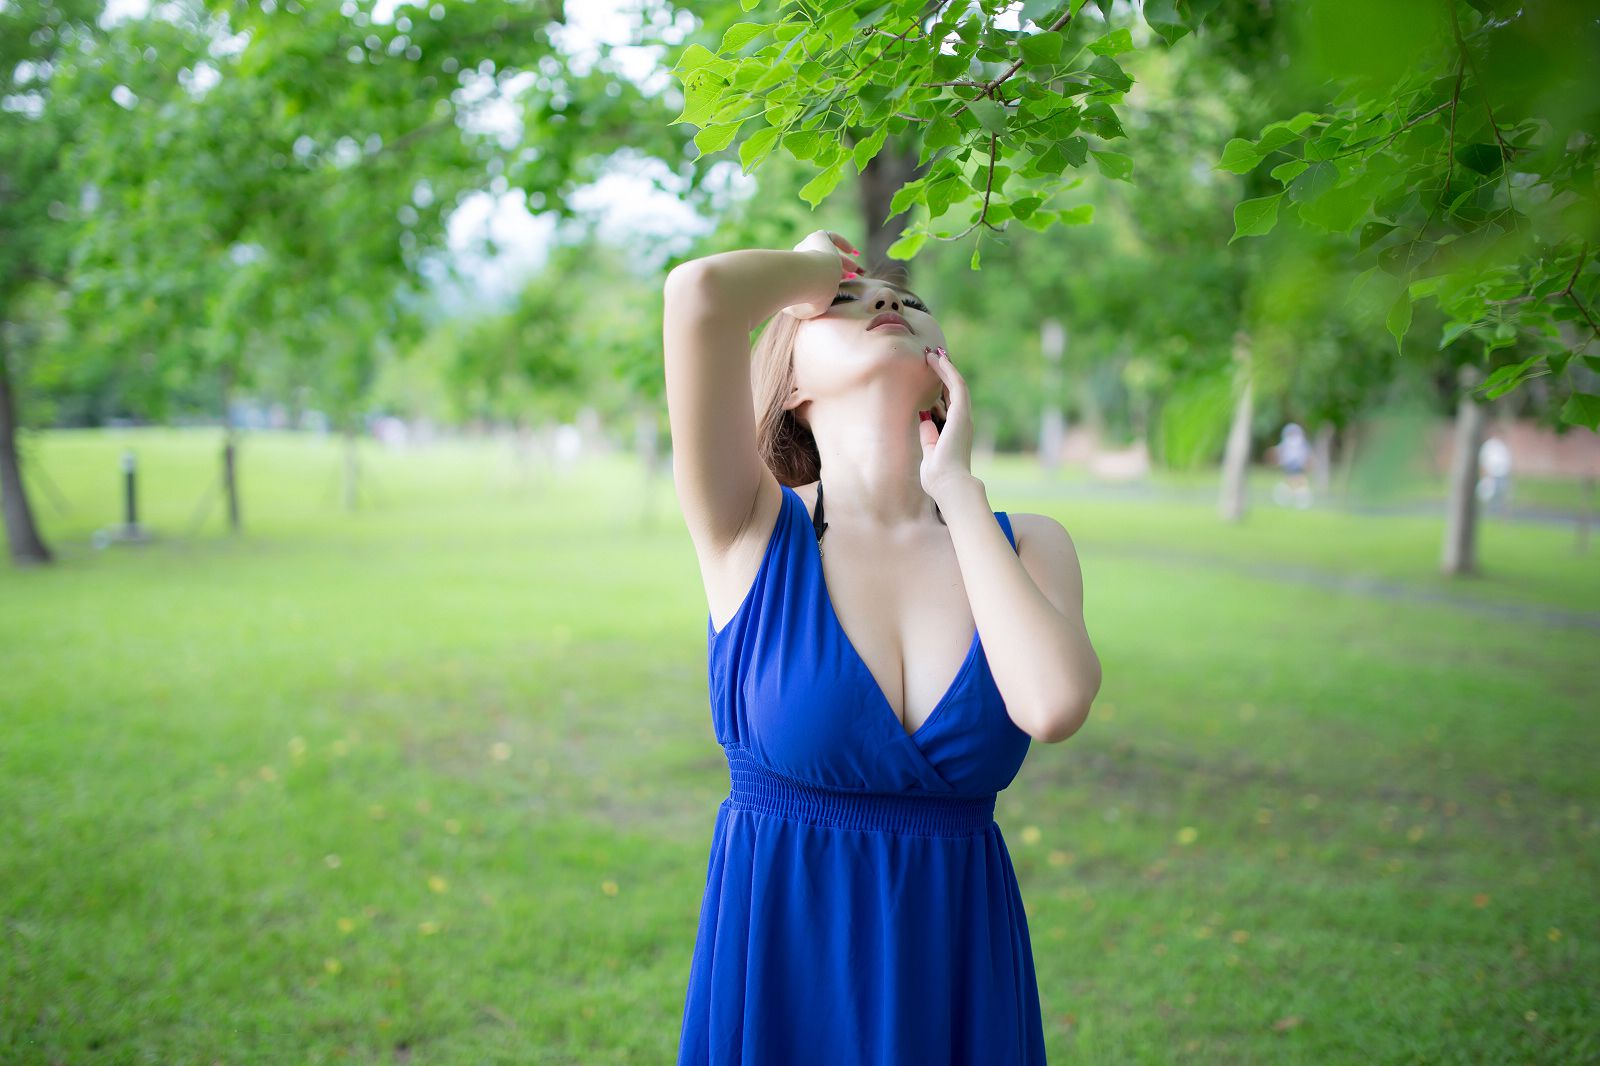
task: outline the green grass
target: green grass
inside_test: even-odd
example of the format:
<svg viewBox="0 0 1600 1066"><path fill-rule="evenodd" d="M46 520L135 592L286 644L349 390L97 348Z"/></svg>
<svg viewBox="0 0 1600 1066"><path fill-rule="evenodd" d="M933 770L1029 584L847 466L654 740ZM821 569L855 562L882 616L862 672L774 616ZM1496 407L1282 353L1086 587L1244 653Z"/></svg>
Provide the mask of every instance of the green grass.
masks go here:
<svg viewBox="0 0 1600 1066"><path fill-rule="evenodd" d="M568 473L518 473L507 446L454 444L418 456L363 449L375 492L352 514L339 505L339 449L311 439L248 437L241 455L246 535L225 536L218 503L189 536L214 460L215 432L47 433L31 452L60 499L35 481L34 502L60 565L0 575L0 901L0 1061L670 1063L675 1051L713 816L728 784L706 706L704 591L669 485L611 459ZM1486 579L1453 583L1436 576L1436 522L1257 509L1241 527L1222 526L1205 507L1063 500L1008 458L979 471L997 510L1048 510L1073 532L1085 570L1087 620L1106 678L1089 723L1065 745L1036 745L996 811L1023 885L1052 1063L1596 1062L1600 784L1596 779L1596 632L1259 577L1249 566L1270 560L1510 602L1586 610L1596 601L1596 559L1561 553L1571 533L1499 523L1485 529ZM89 549L89 533L117 519L119 441L139 449L150 546Z"/></svg>

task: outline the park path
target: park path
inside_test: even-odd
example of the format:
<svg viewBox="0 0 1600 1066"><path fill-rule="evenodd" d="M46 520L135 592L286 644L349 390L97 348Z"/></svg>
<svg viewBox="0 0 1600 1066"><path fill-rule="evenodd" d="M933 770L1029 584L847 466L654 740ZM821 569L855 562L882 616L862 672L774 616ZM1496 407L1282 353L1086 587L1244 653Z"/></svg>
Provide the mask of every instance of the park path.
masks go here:
<svg viewBox="0 0 1600 1066"><path fill-rule="evenodd" d="M1094 555L1175 563L1231 572L1244 576L1312 586L1326 590L1402 602L1439 604L1467 612L1556 627L1600 630L1600 613L1492 600L1444 590L1425 589L1403 582L1370 575L1342 573L1299 564L1242 560L1166 547L1141 546L1074 538L1079 547ZM1051 484L1034 482L996 483L996 487L1022 493L1069 498L1161 502L1213 502L1215 490L1173 490L1140 484L1118 485ZM1331 508L1345 513L1372 515L1434 515L1443 521L1443 505L1419 502L1378 507L1343 507L1331 504ZM1575 526L1585 516L1525 509L1508 516L1495 514L1489 520ZM1252 499L1251 506L1276 507L1272 502Z"/></svg>
<svg viewBox="0 0 1600 1066"><path fill-rule="evenodd" d="M1074 539L1085 554L1183 564L1232 572L1244 576L1308 585L1332 591L1405 602L1441 604L1464 611L1563 628L1600 629L1600 613L1490 600L1456 593L1419 588L1402 582L1366 575L1340 573L1302 565L1241 560L1171 549Z"/></svg>
<svg viewBox="0 0 1600 1066"><path fill-rule="evenodd" d="M1046 480L1013 481L1001 478L985 478L985 483L1015 491L1068 499L1073 498L1107 501L1165 502L1211 505L1217 501L1217 489L1213 487L1185 487L1153 485L1145 482L1053 482ZM1314 510L1365 516L1398 516L1431 517L1444 521L1447 506L1443 500L1414 500L1385 503L1351 503L1320 499L1312 506ZM1574 527L1584 523L1592 528L1600 527L1600 515L1514 503L1508 510L1483 511L1482 516L1485 521ZM1252 486L1248 501L1249 508L1275 509L1279 506L1266 491Z"/></svg>

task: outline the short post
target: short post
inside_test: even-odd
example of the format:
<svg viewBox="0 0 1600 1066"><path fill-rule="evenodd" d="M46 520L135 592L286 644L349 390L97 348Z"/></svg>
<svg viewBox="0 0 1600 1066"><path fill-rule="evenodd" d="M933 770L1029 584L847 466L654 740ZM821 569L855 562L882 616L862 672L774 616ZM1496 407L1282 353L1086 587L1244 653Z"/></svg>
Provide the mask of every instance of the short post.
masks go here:
<svg viewBox="0 0 1600 1066"><path fill-rule="evenodd" d="M136 457L132 449L125 449L122 455L121 463L124 474L125 502L125 518L123 536L137 536L138 529L136 495Z"/></svg>

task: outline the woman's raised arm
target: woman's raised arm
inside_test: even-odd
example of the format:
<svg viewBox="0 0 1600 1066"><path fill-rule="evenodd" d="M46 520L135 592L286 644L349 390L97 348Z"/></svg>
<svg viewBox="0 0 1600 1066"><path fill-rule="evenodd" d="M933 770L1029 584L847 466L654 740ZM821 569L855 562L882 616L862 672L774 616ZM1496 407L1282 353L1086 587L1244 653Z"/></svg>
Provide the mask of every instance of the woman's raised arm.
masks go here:
<svg viewBox="0 0 1600 1066"><path fill-rule="evenodd" d="M664 368L675 487L692 536L700 547L724 550L732 545L751 515L762 476L771 477L758 456L749 361L751 331L771 315L792 307L803 318L827 309L837 289L845 263L843 252L818 249L809 236L798 250L737 249L688 261L670 270L664 285L663 342Z"/></svg>

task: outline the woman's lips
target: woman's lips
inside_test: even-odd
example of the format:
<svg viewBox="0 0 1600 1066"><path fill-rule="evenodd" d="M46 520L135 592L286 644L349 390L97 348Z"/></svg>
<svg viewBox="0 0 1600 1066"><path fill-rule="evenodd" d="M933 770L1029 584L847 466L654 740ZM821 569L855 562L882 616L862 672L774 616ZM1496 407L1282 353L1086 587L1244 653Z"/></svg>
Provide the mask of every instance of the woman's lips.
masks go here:
<svg viewBox="0 0 1600 1066"><path fill-rule="evenodd" d="M868 327L868 331L892 323L900 325L905 328L907 332L911 332L909 325L901 315L892 311L884 311L874 316Z"/></svg>
<svg viewBox="0 0 1600 1066"><path fill-rule="evenodd" d="M903 331L908 333L911 332L907 326L901 323L895 322L886 322L869 328L869 331L883 330L885 329Z"/></svg>

